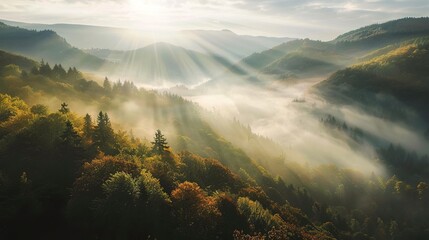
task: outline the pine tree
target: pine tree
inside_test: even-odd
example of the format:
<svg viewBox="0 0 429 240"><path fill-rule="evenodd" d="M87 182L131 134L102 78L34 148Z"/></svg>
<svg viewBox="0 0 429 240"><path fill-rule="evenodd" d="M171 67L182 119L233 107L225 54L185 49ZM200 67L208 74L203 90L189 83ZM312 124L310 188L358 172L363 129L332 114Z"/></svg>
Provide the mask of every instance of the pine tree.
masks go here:
<svg viewBox="0 0 429 240"><path fill-rule="evenodd" d="M167 144L166 138L164 136L159 129L155 132L154 142L150 142L153 144L152 150L155 154L159 154L161 155L163 154L167 151L169 147Z"/></svg>
<svg viewBox="0 0 429 240"><path fill-rule="evenodd" d="M39 73L42 75L46 76L50 76L52 71L51 67L50 67L49 63L46 63L46 65L42 59L41 65L39 69Z"/></svg>
<svg viewBox="0 0 429 240"><path fill-rule="evenodd" d="M116 145L114 133L109 118L107 114L100 111L97 118L97 126L95 127L94 134L94 142L99 149L105 153L110 154L112 154L116 152Z"/></svg>
<svg viewBox="0 0 429 240"><path fill-rule="evenodd" d="M93 130L92 118L91 117L89 114L85 114L87 115L84 118L83 134L84 138L88 139L92 136Z"/></svg>
<svg viewBox="0 0 429 240"><path fill-rule="evenodd" d="M67 120L66 125L66 127L63 133L60 137L62 143L72 147L80 147L81 142L81 138L78 134L76 130L75 130L71 121L69 120Z"/></svg>
<svg viewBox="0 0 429 240"><path fill-rule="evenodd" d="M108 78L106 76L103 83L103 87L106 91L111 92L112 90L112 86Z"/></svg>
<svg viewBox="0 0 429 240"><path fill-rule="evenodd" d="M68 109L68 103L67 105L64 101L61 105L61 108L59 110L60 113L65 114L69 113L70 111L69 107Z"/></svg>

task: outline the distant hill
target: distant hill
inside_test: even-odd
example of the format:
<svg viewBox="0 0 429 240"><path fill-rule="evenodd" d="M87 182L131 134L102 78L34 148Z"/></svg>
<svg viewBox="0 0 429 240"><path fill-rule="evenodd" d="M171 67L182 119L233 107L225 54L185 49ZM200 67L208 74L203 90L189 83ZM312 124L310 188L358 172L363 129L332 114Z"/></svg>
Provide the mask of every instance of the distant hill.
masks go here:
<svg viewBox="0 0 429 240"><path fill-rule="evenodd" d="M229 61L221 57L201 53L170 44L166 43L157 43L132 51L113 51L105 49L98 49L88 50L89 53L115 61L120 67L116 73L119 75L134 79L138 79L140 83L161 84L165 83L176 84L194 84L198 83L223 72L232 64Z"/></svg>
<svg viewBox="0 0 429 240"><path fill-rule="evenodd" d="M317 59L310 58L303 55L299 53L290 53L264 67L262 71L263 73L272 74L282 74L289 73L294 75L299 74L303 74L322 73L332 71L339 68L339 67L332 63L325 61Z"/></svg>
<svg viewBox="0 0 429 240"><path fill-rule="evenodd" d="M231 68L232 72L249 75L262 73L277 76L281 76L290 74L292 69L293 74L299 76L307 76L312 74L316 75L334 71L360 62L385 53L391 50L390 45L424 36L429 36L429 18L405 18L381 24L376 24L345 33L336 38L335 40L326 42L304 39L295 40L283 43L270 49L260 52L256 52L245 58Z"/></svg>
<svg viewBox="0 0 429 240"><path fill-rule="evenodd" d="M353 104L360 103L364 105L375 106L379 104L386 104L391 106L384 105L382 109L398 110L399 106L385 98L380 100L380 96L390 96L403 103L421 116L426 120L429 120L429 113L426 108L429 101L429 38L426 37L391 46L388 52L361 63L335 73L328 79L316 85L315 89L327 99L339 103ZM377 97L380 101L376 101Z"/></svg>
<svg viewBox="0 0 429 240"><path fill-rule="evenodd" d="M341 45L344 45L345 47L376 48L399 42L400 41L408 40L414 38L429 35L429 17L424 17L422 18L406 18L395 20L380 24L375 24L357 29L346 33L339 36L331 42Z"/></svg>
<svg viewBox="0 0 429 240"><path fill-rule="evenodd" d="M66 40L54 32L49 30L41 31L30 30L9 26L3 23L0 23L0 49L6 51L27 56L36 59L43 59L48 62L60 63L64 66L75 66L87 70L97 70L103 67L108 67L109 63L99 58L84 52L71 46Z"/></svg>
<svg viewBox="0 0 429 240"><path fill-rule="evenodd" d="M155 37L152 33L132 29L97 26L70 24L39 24L0 20L9 25L34 30L51 30L56 32L63 37L74 46L83 49L88 49L95 48L117 50L132 50L144 47L161 41L166 42L192 50L211 55L219 55L231 61L237 61L253 53L265 50L293 39L285 37L275 37L255 36L239 35L227 30L189 30L181 31L169 34L162 33Z"/></svg>
<svg viewBox="0 0 429 240"><path fill-rule="evenodd" d="M253 74L261 73L280 77L285 75L308 76L316 74L331 72L340 69L351 61L350 57L336 50L334 44L306 39L302 39L300 40L294 40L279 45L273 48L259 53L255 53L245 58L232 68L231 71L242 74Z"/></svg>

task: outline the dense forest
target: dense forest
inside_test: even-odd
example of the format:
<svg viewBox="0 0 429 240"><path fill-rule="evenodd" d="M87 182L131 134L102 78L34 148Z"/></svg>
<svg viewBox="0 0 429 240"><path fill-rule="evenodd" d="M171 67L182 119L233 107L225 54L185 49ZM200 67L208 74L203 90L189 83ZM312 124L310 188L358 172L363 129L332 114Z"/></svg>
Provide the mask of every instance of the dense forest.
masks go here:
<svg viewBox="0 0 429 240"><path fill-rule="evenodd" d="M227 131L232 131L237 137L222 138L207 120L216 117L179 96L151 91L136 87L132 82L113 82L106 78L102 84L86 79L85 74L73 67L65 69L58 63L52 67L46 62L36 62L2 51L0 75L0 195L0 236L10 239L35 238L56 239L60 238L103 239L354 239L428 239L428 211L427 158L405 150L399 146L379 148L378 160L391 166L385 175L366 176L358 171L327 164L310 167L290 160L284 165L269 166L267 159L278 158L281 152L273 141L256 135L236 121L229 124L223 120ZM137 101L142 112L155 121L143 123L143 129L152 135L153 140L137 137L120 116L126 113L120 109L131 99ZM357 141L366 137L366 133L328 115L320 121L322 126L340 134L350 134ZM83 114L79 101L98 109ZM242 143L244 137L255 140ZM282 171L282 176L271 175ZM56 105L48 104L53 98ZM217 118L210 120L223 122Z"/></svg>

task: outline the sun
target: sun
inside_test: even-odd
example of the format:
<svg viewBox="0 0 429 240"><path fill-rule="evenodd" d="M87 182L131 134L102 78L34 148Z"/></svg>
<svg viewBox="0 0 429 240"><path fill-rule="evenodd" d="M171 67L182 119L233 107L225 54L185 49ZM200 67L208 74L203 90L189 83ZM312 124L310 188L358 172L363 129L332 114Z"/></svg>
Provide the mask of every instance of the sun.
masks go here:
<svg viewBox="0 0 429 240"><path fill-rule="evenodd" d="M129 13L133 15L140 27L160 28L164 28L168 24L170 20L169 14L170 10L166 2L164 1L148 1L134 0L130 0L128 8L129 8Z"/></svg>

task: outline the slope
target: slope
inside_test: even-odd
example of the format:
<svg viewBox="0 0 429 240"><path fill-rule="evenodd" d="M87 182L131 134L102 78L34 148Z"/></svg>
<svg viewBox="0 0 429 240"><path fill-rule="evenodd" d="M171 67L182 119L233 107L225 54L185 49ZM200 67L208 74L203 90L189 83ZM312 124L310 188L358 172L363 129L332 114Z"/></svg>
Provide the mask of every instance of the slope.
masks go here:
<svg viewBox="0 0 429 240"><path fill-rule="evenodd" d="M376 95L384 95L391 96L403 103L421 116L424 120L429 120L429 113L427 110L427 103L429 100L429 70L427 67L429 63L429 38L420 38L403 43L391 46L392 50L371 59L367 61L337 72L328 79L315 86L325 97L334 101L341 102L351 103L355 101L364 104L378 104L372 101ZM395 110L395 103L391 102L391 110Z"/></svg>
<svg viewBox="0 0 429 240"><path fill-rule="evenodd" d="M343 34L335 39L331 42L348 47L354 46L363 47L366 45L373 48L383 46L413 38L424 36L429 34L429 17L423 17L421 18L407 18L399 19L380 24L375 24L357 29Z"/></svg>

